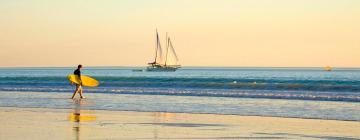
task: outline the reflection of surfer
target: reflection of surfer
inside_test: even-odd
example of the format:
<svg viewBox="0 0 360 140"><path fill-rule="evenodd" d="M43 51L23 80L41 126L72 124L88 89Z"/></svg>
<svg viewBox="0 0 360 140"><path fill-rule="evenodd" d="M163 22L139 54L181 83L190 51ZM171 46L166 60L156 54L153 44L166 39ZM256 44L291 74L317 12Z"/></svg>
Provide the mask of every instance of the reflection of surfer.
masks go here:
<svg viewBox="0 0 360 140"><path fill-rule="evenodd" d="M75 122L73 126L73 129L75 133L74 135L75 135L76 140L79 140L80 138L80 121L81 115L80 117L81 107L81 103L82 105L81 99L77 99L79 100L74 100L75 105L74 110L71 116L70 115L70 120Z"/></svg>
<svg viewBox="0 0 360 140"><path fill-rule="evenodd" d="M79 100L74 100L75 104L74 111L73 110L74 121L76 122L80 122L80 118L81 106L82 104L81 99L77 99Z"/></svg>
<svg viewBox="0 0 360 140"><path fill-rule="evenodd" d="M94 121L96 120L96 116L90 114L94 114L94 112L89 110L83 110L83 108L81 107L87 106L89 102L87 100L79 99L74 99L73 102L73 111L70 113L68 118L70 122L72 122L73 126L72 124L73 135L76 140L79 140L81 135L81 131L80 131L84 126L80 123L87 121Z"/></svg>
<svg viewBox="0 0 360 140"><path fill-rule="evenodd" d="M83 93L82 86L81 75L81 71L80 71L82 67L82 65L78 65L78 68L74 71L74 75L78 76L80 81L80 83L78 84L76 84L76 88L72 96L72 100L76 94L77 93L79 93L81 98L85 98L82 93Z"/></svg>

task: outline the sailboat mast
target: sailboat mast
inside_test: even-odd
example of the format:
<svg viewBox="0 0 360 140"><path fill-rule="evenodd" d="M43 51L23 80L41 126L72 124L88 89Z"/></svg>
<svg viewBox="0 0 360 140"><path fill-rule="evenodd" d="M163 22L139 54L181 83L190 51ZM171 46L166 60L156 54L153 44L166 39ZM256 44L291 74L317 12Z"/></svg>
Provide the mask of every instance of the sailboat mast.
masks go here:
<svg viewBox="0 0 360 140"><path fill-rule="evenodd" d="M156 48L155 55L155 59L154 63L158 62L157 61L157 55L159 44L159 39L157 29L156 30Z"/></svg>
<svg viewBox="0 0 360 140"><path fill-rule="evenodd" d="M166 52L165 65L165 67L167 63L168 51L169 44L168 33L166 33Z"/></svg>

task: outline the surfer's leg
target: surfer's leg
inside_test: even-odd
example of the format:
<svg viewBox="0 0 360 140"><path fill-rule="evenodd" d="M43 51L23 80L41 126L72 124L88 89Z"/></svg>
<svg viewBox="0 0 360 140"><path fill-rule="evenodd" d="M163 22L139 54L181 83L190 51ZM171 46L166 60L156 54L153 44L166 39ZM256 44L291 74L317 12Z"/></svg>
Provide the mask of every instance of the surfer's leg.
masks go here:
<svg viewBox="0 0 360 140"><path fill-rule="evenodd" d="M81 98L85 98L83 95L83 91L82 86L79 86L79 90L80 96Z"/></svg>
<svg viewBox="0 0 360 140"><path fill-rule="evenodd" d="M75 90L72 96L72 100L76 94L79 90L79 87L81 87L77 85Z"/></svg>

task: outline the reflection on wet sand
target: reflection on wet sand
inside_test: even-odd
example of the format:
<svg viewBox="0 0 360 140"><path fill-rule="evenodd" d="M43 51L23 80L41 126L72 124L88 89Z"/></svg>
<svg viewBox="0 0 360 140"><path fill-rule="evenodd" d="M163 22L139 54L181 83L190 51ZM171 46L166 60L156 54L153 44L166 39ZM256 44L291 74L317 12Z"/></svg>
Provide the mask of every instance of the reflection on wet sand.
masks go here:
<svg viewBox="0 0 360 140"><path fill-rule="evenodd" d="M154 123L164 123L168 122L168 120L175 117L175 114L174 113L160 112L155 112L153 113L154 119ZM153 125L154 129L153 130L153 135L154 137L152 138L157 139L159 138L158 126L159 127L161 126ZM163 133L166 134L166 133L167 132Z"/></svg>
<svg viewBox="0 0 360 140"><path fill-rule="evenodd" d="M78 140L80 139L80 128L81 122L88 121L94 121L96 120L96 116L89 114L93 114L93 111L86 111L81 109L81 107L87 103L85 99L73 99L74 103L73 112L69 114L68 120L71 122L73 122L73 130L75 139Z"/></svg>
<svg viewBox="0 0 360 140"><path fill-rule="evenodd" d="M70 110L66 109L28 108L22 108L0 107L0 121L1 125L0 130L0 139L22 140L27 139L41 140L56 139L66 140L71 139L174 139L272 139L337 139L360 140L359 129L354 128L360 128L360 123L356 121L345 121L325 120L269 117L205 114L168 113L117 111L96 110L96 117L92 116L93 119L81 119L90 112L83 111L88 105L80 106L77 102L75 108ZM88 121L86 120L96 120L97 121Z"/></svg>

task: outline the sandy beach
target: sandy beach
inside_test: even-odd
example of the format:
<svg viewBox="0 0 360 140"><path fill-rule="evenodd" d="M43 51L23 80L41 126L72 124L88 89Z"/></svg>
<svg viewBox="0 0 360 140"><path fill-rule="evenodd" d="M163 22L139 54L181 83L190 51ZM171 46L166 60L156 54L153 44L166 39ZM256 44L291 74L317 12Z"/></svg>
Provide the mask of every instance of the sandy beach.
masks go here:
<svg viewBox="0 0 360 140"><path fill-rule="evenodd" d="M71 109L20 108L1 107L0 110L0 139L9 140L21 140L26 139L30 140L57 139L90 139L360 139L360 122L354 121L346 121L307 119L251 116L224 115L206 114L170 113L160 112L142 112L120 111L91 110Z"/></svg>

